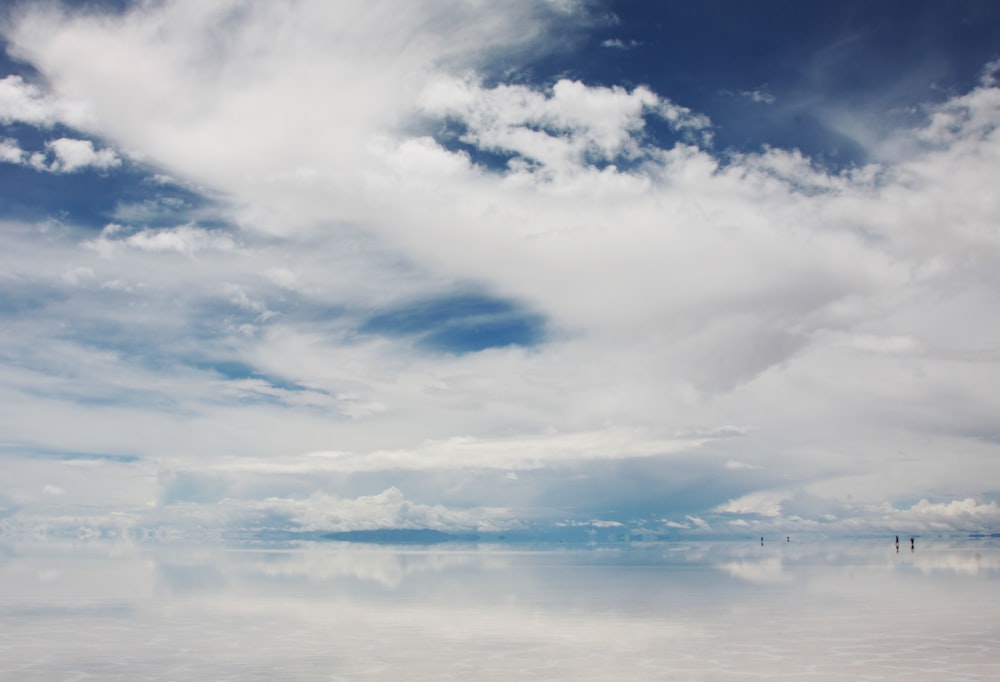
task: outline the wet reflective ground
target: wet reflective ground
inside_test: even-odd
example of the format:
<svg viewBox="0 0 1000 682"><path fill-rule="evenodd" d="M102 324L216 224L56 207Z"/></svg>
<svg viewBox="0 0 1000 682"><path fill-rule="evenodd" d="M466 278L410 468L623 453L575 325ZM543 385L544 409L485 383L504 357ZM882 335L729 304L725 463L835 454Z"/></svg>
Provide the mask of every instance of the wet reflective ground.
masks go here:
<svg viewBox="0 0 1000 682"><path fill-rule="evenodd" d="M222 548L97 542L10 543L0 546L0 680L500 680L623 679L734 680L757 679L1000 680L1000 550L994 541L919 540L914 552L905 541L897 553L890 538L837 541L666 543L641 546L547 547L452 545L405 547L328 543L291 547L247 546Z"/></svg>

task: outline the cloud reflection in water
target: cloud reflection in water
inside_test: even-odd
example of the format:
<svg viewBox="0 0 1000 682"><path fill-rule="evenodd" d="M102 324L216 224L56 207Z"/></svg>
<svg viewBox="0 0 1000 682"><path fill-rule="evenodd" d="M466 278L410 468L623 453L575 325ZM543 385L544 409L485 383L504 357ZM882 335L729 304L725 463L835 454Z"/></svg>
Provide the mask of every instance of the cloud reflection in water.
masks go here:
<svg viewBox="0 0 1000 682"><path fill-rule="evenodd" d="M624 548L526 548L510 546L387 547L334 543L287 547L192 548L94 543L11 547L0 563L0 644L6 651L0 675L29 680L93 675L103 679L383 679L403 674L410 679L552 679L660 679L674 673L682 678L741 679L749 672L765 677L796 675L922 675L922 679L959 679L998 673L1000 551L988 541L969 543L920 542L915 553L870 539L845 542L654 544Z"/></svg>

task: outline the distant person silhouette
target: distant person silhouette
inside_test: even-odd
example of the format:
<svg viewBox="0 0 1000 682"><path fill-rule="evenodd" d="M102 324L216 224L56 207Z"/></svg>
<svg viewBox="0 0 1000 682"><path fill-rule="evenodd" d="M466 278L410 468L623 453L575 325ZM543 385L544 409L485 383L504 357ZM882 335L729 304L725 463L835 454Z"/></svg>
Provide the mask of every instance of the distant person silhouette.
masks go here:
<svg viewBox="0 0 1000 682"><path fill-rule="evenodd" d="M764 544L764 539L765 538L761 537L761 546L765 545Z"/></svg>
<svg viewBox="0 0 1000 682"><path fill-rule="evenodd" d="M915 540L912 536L910 539L911 545L911 551L913 551L915 546L914 544Z"/></svg>

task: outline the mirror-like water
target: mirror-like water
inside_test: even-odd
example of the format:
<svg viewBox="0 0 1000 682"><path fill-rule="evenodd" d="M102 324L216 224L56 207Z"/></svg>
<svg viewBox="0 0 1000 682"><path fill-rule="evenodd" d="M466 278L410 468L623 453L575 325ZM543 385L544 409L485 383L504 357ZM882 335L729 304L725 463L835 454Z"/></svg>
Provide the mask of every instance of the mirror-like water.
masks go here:
<svg viewBox="0 0 1000 682"><path fill-rule="evenodd" d="M222 548L56 542L0 546L0 678L15 680L245 680L776 679L1000 679L1000 549L990 541L919 541L915 551L878 539L830 542L665 544L614 548L479 546L392 547L330 543L283 548L251 547Z"/></svg>

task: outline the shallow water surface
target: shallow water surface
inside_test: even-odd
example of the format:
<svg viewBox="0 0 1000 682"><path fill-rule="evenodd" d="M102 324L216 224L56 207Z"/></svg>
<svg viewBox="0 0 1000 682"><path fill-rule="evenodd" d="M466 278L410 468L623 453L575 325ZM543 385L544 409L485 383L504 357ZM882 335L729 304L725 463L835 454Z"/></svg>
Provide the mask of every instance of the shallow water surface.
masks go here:
<svg viewBox="0 0 1000 682"><path fill-rule="evenodd" d="M919 540L915 550L878 539L848 541L660 543L639 546L543 547L452 545L409 547L327 543L288 546L191 547L101 542L8 544L0 546L0 679L21 680L609 680L866 679L975 680L1000 679L1000 549L991 541Z"/></svg>

